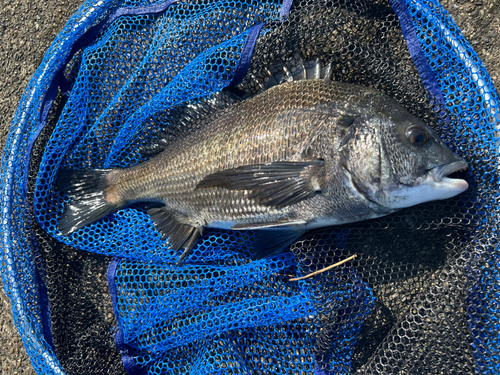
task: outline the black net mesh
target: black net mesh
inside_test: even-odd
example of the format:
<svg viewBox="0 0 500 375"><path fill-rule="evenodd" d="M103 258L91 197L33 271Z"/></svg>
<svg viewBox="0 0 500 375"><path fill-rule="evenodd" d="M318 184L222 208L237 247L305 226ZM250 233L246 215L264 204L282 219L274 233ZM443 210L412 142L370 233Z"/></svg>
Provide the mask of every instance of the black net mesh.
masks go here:
<svg viewBox="0 0 500 375"><path fill-rule="evenodd" d="M436 1L294 1L288 16L280 4L235 2L222 3L191 1L152 12L155 4L120 4L125 10L148 5L153 8L108 20L107 28L90 40L87 48L75 54L64 70L65 82L71 89L68 99L60 89L45 126L33 145L27 182L28 235L50 307L50 325L42 328L66 374L122 374L126 369L131 373L215 374L442 374L495 373L498 368L498 307L494 302L498 287L498 252L495 234L498 202L496 93L474 52L463 47L464 39ZM257 38L246 75L231 92L243 97L255 95L279 83L306 78L307 70L319 67L331 70L331 80L372 87L397 100L403 107L435 129L449 147L468 161L469 169L461 174L470 184L467 192L451 199L422 204L379 219L310 231L293 244L290 250L260 261L251 253L254 231L207 230L183 266L174 265L179 255L155 229L144 205L139 204L119 211L68 236L61 236L56 227L67 197L53 189L59 165L76 168L127 167L148 158L148 146L164 136L162 147L173 147L168 134L197 132L197 122L176 122L177 115L189 113L184 104L189 100L212 112L216 105L206 100L232 82L255 24L266 22ZM289 281L292 276L309 274L353 255L357 256L343 265L303 281ZM113 294L109 300L108 280Z"/></svg>
<svg viewBox="0 0 500 375"><path fill-rule="evenodd" d="M39 270L43 270L42 276L50 307L50 326L44 329L50 329L56 356L67 374L122 374L126 373L122 363L120 354L114 344L113 335L117 323L112 309L106 275L111 257L77 250L61 243L49 236L35 221L32 225L31 232L36 245L35 262ZM28 207L33 207L33 193L37 172L44 148L66 101L64 95L59 94L49 114L47 123L34 145L31 157L28 190Z"/></svg>

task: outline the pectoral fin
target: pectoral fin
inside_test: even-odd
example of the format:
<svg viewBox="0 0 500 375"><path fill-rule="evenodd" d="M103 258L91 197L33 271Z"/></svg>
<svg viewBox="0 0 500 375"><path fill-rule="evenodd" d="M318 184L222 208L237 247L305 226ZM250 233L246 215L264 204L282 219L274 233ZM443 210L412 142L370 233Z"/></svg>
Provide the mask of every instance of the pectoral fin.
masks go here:
<svg viewBox="0 0 500 375"><path fill-rule="evenodd" d="M147 211L155 223L157 229L163 236L168 238L172 248L177 251L184 248L184 251L176 264L179 264L188 256L202 233L203 227L198 228L187 224L181 223L173 217L167 209L163 208L152 208Z"/></svg>
<svg viewBox="0 0 500 375"><path fill-rule="evenodd" d="M324 162L320 160L303 162L275 162L266 164L246 165L232 169L222 170L206 176L196 187L196 189L219 187L231 190L249 190L249 198L254 200L259 204L279 208L297 203L321 192L321 181L324 174Z"/></svg>

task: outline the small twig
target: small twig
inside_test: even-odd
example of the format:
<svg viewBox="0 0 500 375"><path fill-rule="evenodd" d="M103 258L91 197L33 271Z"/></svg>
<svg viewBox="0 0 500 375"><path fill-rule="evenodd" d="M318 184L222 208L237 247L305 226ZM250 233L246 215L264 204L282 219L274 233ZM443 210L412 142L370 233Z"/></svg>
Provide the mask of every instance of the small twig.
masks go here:
<svg viewBox="0 0 500 375"><path fill-rule="evenodd" d="M289 281L297 281L306 279L311 277L329 270L345 263L353 259L358 256L355 254L339 262L317 271L311 273L307 275L302 277L289 279Z"/></svg>

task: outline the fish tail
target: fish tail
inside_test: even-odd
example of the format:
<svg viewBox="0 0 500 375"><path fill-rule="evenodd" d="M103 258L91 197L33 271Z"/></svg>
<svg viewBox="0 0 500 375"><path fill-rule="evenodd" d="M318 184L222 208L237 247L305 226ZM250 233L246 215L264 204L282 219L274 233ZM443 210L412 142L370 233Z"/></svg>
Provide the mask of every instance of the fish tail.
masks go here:
<svg viewBox="0 0 500 375"><path fill-rule="evenodd" d="M63 215L59 220L58 225L58 229L63 235L67 235L105 216L123 206L118 200L110 201L108 189L112 186L109 181L109 174L113 169L82 170L62 169L58 174L56 185L58 190L67 194L71 197L71 201L66 205Z"/></svg>

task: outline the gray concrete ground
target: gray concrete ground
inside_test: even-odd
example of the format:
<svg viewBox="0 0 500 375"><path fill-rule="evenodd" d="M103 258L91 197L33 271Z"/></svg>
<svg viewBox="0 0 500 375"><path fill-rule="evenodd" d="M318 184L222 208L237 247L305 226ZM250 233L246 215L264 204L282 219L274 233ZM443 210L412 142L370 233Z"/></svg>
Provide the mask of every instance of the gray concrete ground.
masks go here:
<svg viewBox="0 0 500 375"><path fill-rule="evenodd" d="M12 0L3 0L0 9L0 147L3 147L10 123L25 88L51 42L64 25L66 21L84 1L82 0L54 0L50 1ZM442 0L442 4L452 16L485 64L497 88L500 88L500 0ZM9 300L2 291L0 295L0 374L10 375L19 374L34 374L12 319Z"/></svg>

